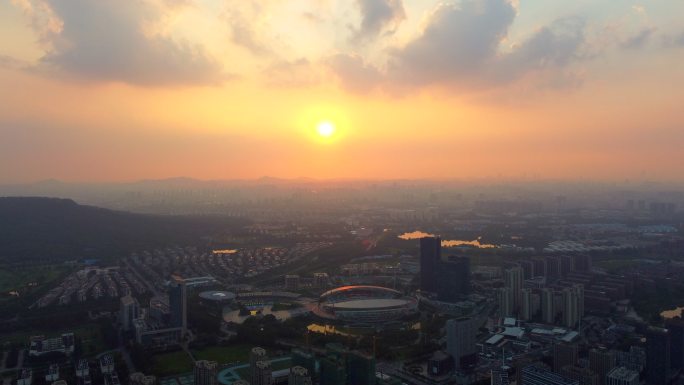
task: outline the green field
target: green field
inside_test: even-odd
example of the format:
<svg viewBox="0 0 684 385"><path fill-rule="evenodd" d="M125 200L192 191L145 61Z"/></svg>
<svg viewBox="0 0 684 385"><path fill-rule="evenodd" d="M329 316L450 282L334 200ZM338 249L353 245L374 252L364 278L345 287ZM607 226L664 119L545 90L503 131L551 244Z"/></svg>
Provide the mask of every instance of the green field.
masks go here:
<svg viewBox="0 0 684 385"><path fill-rule="evenodd" d="M169 376L193 371L193 362L186 352L181 350L174 352L161 354L153 356L153 362L152 373L159 377Z"/></svg>
<svg viewBox="0 0 684 385"><path fill-rule="evenodd" d="M29 284L34 283L39 287L56 280L72 268L64 265L54 265L52 266L28 267L5 269L0 269L0 293L5 293L12 290L19 290L21 292L27 289Z"/></svg>
<svg viewBox="0 0 684 385"><path fill-rule="evenodd" d="M198 360L209 360L218 362L220 364L225 364L238 361L241 362L247 362L251 345L234 345L232 346L218 346L210 347L198 350L192 350L193 357Z"/></svg>
<svg viewBox="0 0 684 385"><path fill-rule="evenodd" d="M621 259L600 260L595 263L596 266L603 268L610 272L614 273L619 272L624 269L634 267L639 265L641 261L634 259L626 259Z"/></svg>

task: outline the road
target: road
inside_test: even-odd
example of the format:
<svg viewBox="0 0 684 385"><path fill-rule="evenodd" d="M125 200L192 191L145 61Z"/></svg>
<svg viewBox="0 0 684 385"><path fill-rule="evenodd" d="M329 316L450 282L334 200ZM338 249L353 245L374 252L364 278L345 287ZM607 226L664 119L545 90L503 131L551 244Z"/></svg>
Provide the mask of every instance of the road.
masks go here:
<svg viewBox="0 0 684 385"><path fill-rule="evenodd" d="M402 370L396 365L400 365L395 363L379 362L376 367L376 371L389 376L399 378L403 382L407 384L416 385L433 385L433 382L428 380L423 379Z"/></svg>

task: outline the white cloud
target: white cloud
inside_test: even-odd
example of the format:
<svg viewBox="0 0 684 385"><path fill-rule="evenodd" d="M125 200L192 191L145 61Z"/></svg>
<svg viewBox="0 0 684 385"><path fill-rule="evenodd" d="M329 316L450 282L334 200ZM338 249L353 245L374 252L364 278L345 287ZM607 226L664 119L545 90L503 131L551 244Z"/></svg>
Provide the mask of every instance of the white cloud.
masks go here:
<svg viewBox="0 0 684 385"><path fill-rule="evenodd" d="M76 78L92 81L115 81L148 86L195 84L218 84L226 78L221 65L208 54L202 46L185 41L178 41L166 35L151 35L145 32L145 27L161 18L165 9L160 4L149 1L124 2L113 0L41 0L22 0L20 5L30 14L35 28L43 32L47 51L40 64L43 70L54 71ZM174 1L173 8L179 6L178 1Z"/></svg>
<svg viewBox="0 0 684 385"><path fill-rule="evenodd" d="M356 3L361 13L361 22L359 28L354 35L354 39L361 41L374 38L386 31L392 32L406 17L405 11L401 0L357 0Z"/></svg>

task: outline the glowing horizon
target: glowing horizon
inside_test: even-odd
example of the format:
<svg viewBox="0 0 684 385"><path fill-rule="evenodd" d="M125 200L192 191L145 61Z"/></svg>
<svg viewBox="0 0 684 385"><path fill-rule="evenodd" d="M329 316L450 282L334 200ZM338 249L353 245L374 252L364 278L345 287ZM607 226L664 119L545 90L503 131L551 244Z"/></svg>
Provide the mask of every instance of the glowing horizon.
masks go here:
<svg viewBox="0 0 684 385"><path fill-rule="evenodd" d="M0 4L0 184L55 179L70 181L122 181L186 176L199 179L251 179L266 176L286 178L353 179L475 179L479 178L575 180L684 180L680 165L684 146L684 73L676 64L684 61L684 2L610 1L532 4L510 0L461 0L448 2L409 0L344 0L285 2L277 0L222 3L200 0L148 0L123 4L116 1L13 0Z"/></svg>

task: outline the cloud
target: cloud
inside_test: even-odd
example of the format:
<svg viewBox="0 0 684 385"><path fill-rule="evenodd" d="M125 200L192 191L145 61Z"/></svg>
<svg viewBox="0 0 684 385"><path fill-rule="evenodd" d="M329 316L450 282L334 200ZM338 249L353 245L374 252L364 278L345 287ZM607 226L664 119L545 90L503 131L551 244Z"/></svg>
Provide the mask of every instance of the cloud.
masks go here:
<svg viewBox="0 0 684 385"><path fill-rule="evenodd" d="M663 44L665 47L676 48L680 47L684 47L684 32L679 33L681 34L675 35L669 35L663 36Z"/></svg>
<svg viewBox="0 0 684 385"><path fill-rule="evenodd" d="M632 5L631 10L636 14L641 15L646 13L646 10L644 6L638 5Z"/></svg>
<svg viewBox="0 0 684 385"><path fill-rule="evenodd" d="M29 64L23 60L17 59L11 56L0 54L0 68L4 68L16 70L17 69L24 69L29 67Z"/></svg>
<svg viewBox="0 0 684 385"><path fill-rule="evenodd" d="M383 76L379 70L365 62L361 56L353 54L337 54L328 58L325 64L335 72L341 81L344 88L356 92L367 92L378 86Z"/></svg>
<svg viewBox="0 0 684 385"><path fill-rule="evenodd" d="M124 2L113 0L35 0L30 3L34 12L33 20L40 20L38 9L46 12L52 25L59 19L60 29L52 28L44 36L49 47L40 64L44 70L61 72L76 78L92 81L114 81L146 86L187 85L194 84L218 84L227 78L221 65L206 53L202 46L185 41L177 41L168 36L146 33L144 28L161 18L164 8L157 3L140 1ZM173 8L187 2L172 1Z"/></svg>
<svg viewBox="0 0 684 385"><path fill-rule="evenodd" d="M568 79L567 67L587 57L584 50L586 44L584 19L575 17L560 19L535 31L520 42L510 44L509 30L518 13L516 2L506 0L465 0L458 3L443 3L437 6L427 18L421 33L402 47L390 49L385 72L366 63L359 57L336 56L329 64L348 88L360 90L369 89L379 82L413 88L437 85L458 89L483 89L501 87L524 78L537 77L547 84L576 84L577 79ZM365 87L361 84L366 80L371 84Z"/></svg>
<svg viewBox="0 0 684 385"><path fill-rule="evenodd" d="M224 18L228 24L231 31L231 38L232 42L241 47L245 48L253 54L259 56L272 54L272 50L260 38L258 31L258 22L264 12L264 8L269 4L256 1L242 1L241 7L231 6L226 8Z"/></svg>
<svg viewBox="0 0 684 385"><path fill-rule="evenodd" d="M320 70L319 66L315 66L312 62L305 58L301 58L291 61L283 60L277 61L266 68L263 73L267 80L267 85L278 87L302 87L311 86L320 83L324 77Z"/></svg>
<svg viewBox="0 0 684 385"><path fill-rule="evenodd" d="M516 9L510 2L502 0L467 0L459 4L449 3L440 4L431 14L421 35L393 53L390 62L390 69L397 81L418 85L424 85L437 82L480 78L485 67L489 68L492 62L496 60L499 47L516 15Z"/></svg>
<svg viewBox="0 0 684 385"><path fill-rule="evenodd" d="M632 36L620 43L620 46L625 49L636 49L641 48L646 45L651 38L658 29L654 27L649 27L643 29L635 35Z"/></svg>
<svg viewBox="0 0 684 385"><path fill-rule="evenodd" d="M395 29L406 17L405 11L401 0L357 0L356 3L361 13L361 23L353 38L361 41L374 38L384 31Z"/></svg>

